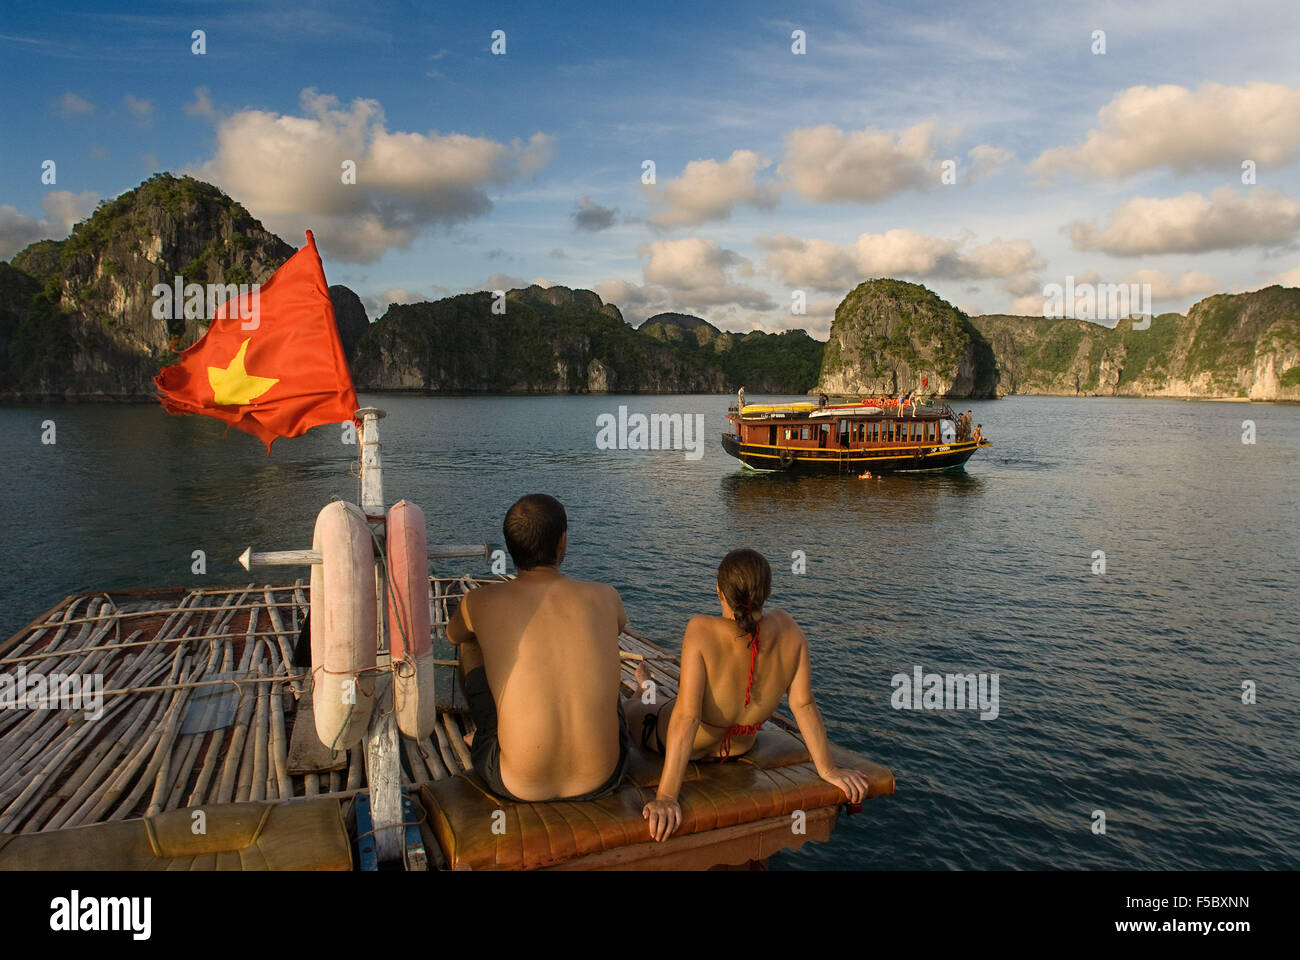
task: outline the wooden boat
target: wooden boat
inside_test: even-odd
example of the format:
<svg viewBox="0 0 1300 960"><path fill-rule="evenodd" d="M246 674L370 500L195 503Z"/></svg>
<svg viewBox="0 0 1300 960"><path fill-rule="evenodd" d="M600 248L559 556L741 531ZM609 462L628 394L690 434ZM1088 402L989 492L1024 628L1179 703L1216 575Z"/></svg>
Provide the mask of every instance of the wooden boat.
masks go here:
<svg viewBox="0 0 1300 960"><path fill-rule="evenodd" d="M755 408L747 404L741 411L734 404L728 411L729 431L721 436L722 449L750 469L767 472L813 473L858 476L865 471L882 472L959 469L981 447L991 445L987 439L976 440L958 437L957 416L948 405L899 408L897 401L885 398L821 407L810 405L811 411L753 412Z"/></svg>
<svg viewBox="0 0 1300 960"><path fill-rule="evenodd" d="M408 869L673 869L761 863L777 851L828 838L845 804L839 789L820 779L789 716L774 715L749 752L728 763L691 764L680 799L684 818L680 831L662 844L651 841L640 809L654 794L663 759L634 747L624 784L613 794L592 802L512 803L493 797L474 774L464 738L473 728L444 630L464 595L486 581L470 577L426 576L414 581L405 575L403 631L424 618L412 612L411 584L426 584L430 645L407 634L400 643L436 672L420 676L419 696L400 732L392 682L407 658L394 660L387 603L378 604L378 642L369 678L375 704L364 738L335 750L318 735L314 698L333 690L311 667L314 600L306 580L198 589L145 589L68 596L0 645L0 673L103 677L102 716L62 709L0 709L0 870L102 870L378 869L381 863ZM647 660L663 697L676 695L678 658L630 629L620 636L624 688L635 692L634 667ZM362 434L362 511L368 521L383 515L373 417L368 416ZM868 773L871 798L894 791L894 777L886 768L833 745L836 762ZM241 560L251 564L323 565L324 556L312 550L254 553L250 547ZM429 546L430 558L486 557L485 544ZM404 527L407 553L418 549L418 535ZM423 720L432 694L432 732Z"/></svg>
<svg viewBox="0 0 1300 960"><path fill-rule="evenodd" d="M367 819L368 768L362 742L332 757L316 738L310 680L301 633L310 605L302 579L290 584L120 591L67 597L0 646L0 667L73 673L101 669L108 678L104 716L93 722L69 711L0 711L0 869L349 869L374 857L357 825ZM780 850L827 838L844 804L838 790L818 778L789 718L774 716L751 752L727 764L692 764L681 797L685 821L679 833L661 845L649 840L640 807L653 795L662 758L634 749L624 787L610 797L587 803L518 804L496 800L476 780L463 737L473 729L451 662L441 659L435 731L424 739L400 738L400 781L411 827L403 828L402 852L408 869L691 868L762 861ZM625 689L632 692L635 663L649 660L663 696L675 696L678 658L630 630L622 635ZM464 595L484 580L431 576L427 596L438 638ZM837 762L869 772L872 797L893 792L893 777L885 768L836 747ZM806 814L806 833L792 832L792 812ZM191 831L201 810L207 827L201 836ZM489 829L498 810L503 833Z"/></svg>

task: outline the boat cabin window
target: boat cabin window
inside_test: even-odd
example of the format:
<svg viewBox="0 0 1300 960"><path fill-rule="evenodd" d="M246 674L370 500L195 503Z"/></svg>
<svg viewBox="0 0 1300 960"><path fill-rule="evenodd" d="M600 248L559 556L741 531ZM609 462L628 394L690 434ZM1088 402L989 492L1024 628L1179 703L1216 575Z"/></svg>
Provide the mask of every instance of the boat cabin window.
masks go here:
<svg viewBox="0 0 1300 960"><path fill-rule="evenodd" d="M810 428L807 426L803 426L801 433L801 439L806 440L810 439Z"/></svg>
<svg viewBox="0 0 1300 960"><path fill-rule="evenodd" d="M792 439L792 429L786 428L784 432L784 439L788 440Z"/></svg>
<svg viewBox="0 0 1300 960"><path fill-rule="evenodd" d="M769 434L768 441L769 445L776 445L777 441L777 426L769 426Z"/></svg>
<svg viewBox="0 0 1300 960"><path fill-rule="evenodd" d="M934 442L937 436L936 432L937 428L937 422L931 421L926 424L926 439L930 442Z"/></svg>

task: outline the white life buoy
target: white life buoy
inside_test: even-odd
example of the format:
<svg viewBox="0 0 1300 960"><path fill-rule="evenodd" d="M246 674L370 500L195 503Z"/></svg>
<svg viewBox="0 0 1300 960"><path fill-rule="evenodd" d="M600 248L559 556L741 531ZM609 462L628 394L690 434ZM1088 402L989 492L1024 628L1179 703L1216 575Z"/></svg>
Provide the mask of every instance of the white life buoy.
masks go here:
<svg viewBox="0 0 1300 960"><path fill-rule="evenodd" d="M362 511L353 504L334 501L319 511L314 530L313 549L320 553L320 562L312 565L310 591L314 721L318 737L325 746L337 751L349 748L363 738L372 712L377 640L377 614L374 545Z"/></svg>
<svg viewBox="0 0 1300 960"><path fill-rule="evenodd" d="M398 727L404 735L423 741L432 734L437 720L429 596L427 537L423 512L418 506L402 500L392 506L387 513L386 528L388 587L388 633L393 666L394 704Z"/></svg>

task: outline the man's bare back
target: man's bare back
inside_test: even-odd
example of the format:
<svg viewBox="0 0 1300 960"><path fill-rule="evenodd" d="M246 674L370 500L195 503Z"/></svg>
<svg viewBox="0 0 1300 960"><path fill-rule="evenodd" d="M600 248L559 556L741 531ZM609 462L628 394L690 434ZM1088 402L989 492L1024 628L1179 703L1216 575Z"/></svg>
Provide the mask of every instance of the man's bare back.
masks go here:
<svg viewBox="0 0 1300 960"><path fill-rule="evenodd" d="M517 580L484 586L467 595L447 630L453 644L477 640L490 688L497 705L501 779L507 789L518 799L536 801L579 796L599 787L608 780L620 756L618 709L620 683L619 634L627 620L618 594L611 586L567 578L552 566L520 571Z"/></svg>

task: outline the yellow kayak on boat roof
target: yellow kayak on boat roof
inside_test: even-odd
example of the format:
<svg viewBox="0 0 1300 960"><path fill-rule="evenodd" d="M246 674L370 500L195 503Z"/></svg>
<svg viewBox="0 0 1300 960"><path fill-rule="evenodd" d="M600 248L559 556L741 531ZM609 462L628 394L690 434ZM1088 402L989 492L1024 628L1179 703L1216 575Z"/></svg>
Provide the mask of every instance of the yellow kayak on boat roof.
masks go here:
<svg viewBox="0 0 1300 960"><path fill-rule="evenodd" d="M771 413L806 413L816 409L819 404L808 402L800 403L776 404L746 404L741 411L743 415L747 415Z"/></svg>

